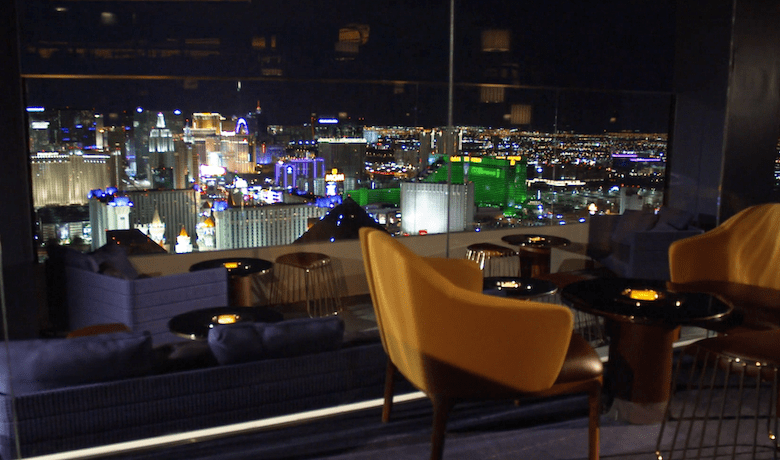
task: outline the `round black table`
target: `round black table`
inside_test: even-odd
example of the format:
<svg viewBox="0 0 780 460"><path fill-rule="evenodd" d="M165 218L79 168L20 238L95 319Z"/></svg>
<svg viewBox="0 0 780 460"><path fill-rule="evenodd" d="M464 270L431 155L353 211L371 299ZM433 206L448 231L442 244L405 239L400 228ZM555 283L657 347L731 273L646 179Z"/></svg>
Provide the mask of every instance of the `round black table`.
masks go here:
<svg viewBox="0 0 780 460"><path fill-rule="evenodd" d="M520 267L518 276L525 278L536 277L550 273L551 257L551 251L553 247L564 247L571 244L570 240L562 237L534 234L522 233L524 234L513 234L502 237L502 241L511 245L518 246L518 252Z"/></svg>
<svg viewBox="0 0 780 460"><path fill-rule="evenodd" d="M679 335L679 325L698 325L724 319L732 312L732 306L709 294L692 292L678 292L670 289L666 281L616 278L594 278L571 283L561 289L561 298L575 309L604 317L606 321L606 331L610 338L609 361L605 378L605 389L615 399L620 417L634 423L656 423L662 419L664 409L670 397L672 370L673 344Z"/></svg>
<svg viewBox="0 0 780 460"><path fill-rule="evenodd" d="M209 330L219 324L231 324L239 322L278 322L284 319L282 314L266 307L234 307L225 306L200 309L177 315L169 320L168 327L172 333L193 340L207 340Z"/></svg>
<svg viewBox="0 0 780 460"><path fill-rule="evenodd" d="M485 294L523 299L532 299L555 294L558 289L556 284L550 281L531 278L505 277L485 277L483 284L483 291Z"/></svg>
<svg viewBox="0 0 780 460"><path fill-rule="evenodd" d="M229 301L231 305L244 306L251 306L255 304L254 297L252 290L252 275L263 275L271 272L273 267L273 263L267 260L256 258L222 258L203 261L190 266L189 271L195 271L223 267L227 269L230 283L229 296Z"/></svg>

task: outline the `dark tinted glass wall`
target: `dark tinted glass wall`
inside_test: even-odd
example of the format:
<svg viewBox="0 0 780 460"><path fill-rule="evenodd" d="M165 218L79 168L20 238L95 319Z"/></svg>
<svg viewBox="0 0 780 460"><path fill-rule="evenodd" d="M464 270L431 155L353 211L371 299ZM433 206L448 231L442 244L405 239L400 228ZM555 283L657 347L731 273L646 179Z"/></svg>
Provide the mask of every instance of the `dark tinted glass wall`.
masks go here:
<svg viewBox="0 0 780 460"><path fill-rule="evenodd" d="M308 119L311 113L346 112L371 124L412 123L429 126L446 124L446 84L448 76L449 3L400 1L315 3L299 1L246 2L240 1L154 2L31 1L20 4L23 73L27 76L28 104L61 107L78 105L106 112L119 111L138 106L176 106L186 113L209 107L221 113L247 113L259 102L276 123L289 124ZM478 83L516 87L586 88L593 90L670 91L674 43L674 2L610 2L593 5L558 0L533 4L493 1L456 1L455 21L454 80L462 92L456 97L454 123L499 125L506 110L480 110ZM601 130L613 127L592 122L642 113L622 104L595 104L583 99L581 114L570 118L572 130ZM627 125L626 129L654 129ZM537 118L551 120L554 114Z"/></svg>

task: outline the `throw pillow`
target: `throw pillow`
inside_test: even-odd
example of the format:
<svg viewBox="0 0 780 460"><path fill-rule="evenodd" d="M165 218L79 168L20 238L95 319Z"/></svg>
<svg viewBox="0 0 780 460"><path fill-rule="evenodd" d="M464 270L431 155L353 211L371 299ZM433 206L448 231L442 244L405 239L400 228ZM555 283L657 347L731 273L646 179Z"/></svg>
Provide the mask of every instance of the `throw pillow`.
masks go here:
<svg viewBox="0 0 780 460"><path fill-rule="evenodd" d="M686 230L693 220L693 215L689 212L666 207L661 207L659 214L658 225L668 226L678 230Z"/></svg>
<svg viewBox="0 0 780 460"><path fill-rule="evenodd" d="M275 323L239 323L214 327L209 331L208 342L212 352L220 364L231 364L256 360L292 357L306 354L337 350L341 347L344 334L344 324L342 319L335 316L330 317L294 319Z"/></svg>
<svg viewBox="0 0 780 460"><path fill-rule="evenodd" d="M209 330L208 335L208 344L218 363L222 365L246 362L264 358L263 351L262 330L258 328L264 323L251 323L247 322L230 325L224 325L216 326Z"/></svg>
<svg viewBox="0 0 780 460"><path fill-rule="evenodd" d="M151 372L153 364L151 335L147 333L119 333L63 339L36 339L13 341L8 342L7 346L0 346L0 393L20 395L75 385L108 381L145 375Z"/></svg>
<svg viewBox="0 0 780 460"><path fill-rule="evenodd" d="M611 235L611 241L621 244L630 244L633 233L648 231L652 229L659 217L651 212L632 210L627 210L621 216Z"/></svg>
<svg viewBox="0 0 780 460"><path fill-rule="evenodd" d="M263 336L264 352L267 358L286 358L306 354L337 350L343 342L344 330L344 323L341 318L334 316L329 317L297 319L270 324L266 323L263 329Z"/></svg>
<svg viewBox="0 0 780 460"><path fill-rule="evenodd" d="M65 267L73 267L97 273L99 270L99 264L92 255L64 246L57 246L63 259Z"/></svg>
<svg viewBox="0 0 780 460"><path fill-rule="evenodd" d="M203 341L194 341L190 341L166 343L155 347L153 351L157 373L164 373L203 368L214 366L218 364L207 342Z"/></svg>
<svg viewBox="0 0 780 460"><path fill-rule="evenodd" d="M666 232L670 232L672 233L677 232L681 229L678 229L665 222L659 222L649 231L652 232L659 233Z"/></svg>
<svg viewBox="0 0 780 460"><path fill-rule="evenodd" d="M130 261L125 248L113 243L109 243L94 251L92 255L99 268L99 272L107 275L130 280L137 279L139 275L137 271Z"/></svg>

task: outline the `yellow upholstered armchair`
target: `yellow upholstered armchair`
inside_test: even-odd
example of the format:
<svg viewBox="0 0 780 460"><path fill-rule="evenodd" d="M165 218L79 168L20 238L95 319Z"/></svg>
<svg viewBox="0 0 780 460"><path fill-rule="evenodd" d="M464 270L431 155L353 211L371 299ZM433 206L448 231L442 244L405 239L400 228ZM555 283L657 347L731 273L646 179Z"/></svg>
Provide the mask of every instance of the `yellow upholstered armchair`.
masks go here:
<svg viewBox="0 0 780 460"><path fill-rule="evenodd" d="M671 282L682 283L707 280L725 281L776 289L780 289L780 203L770 203L747 208L733 216L714 229L703 234L676 241L669 248Z"/></svg>
<svg viewBox="0 0 780 460"><path fill-rule="evenodd" d="M780 310L777 302L780 285L780 203L768 203L747 208L733 216L714 229L703 234L676 241L669 248L670 280L677 289L711 292L734 304L736 316L741 318L743 328L752 329L780 328Z"/></svg>
<svg viewBox="0 0 780 460"><path fill-rule="evenodd" d="M660 459L666 452L701 452L706 433L713 434L716 423L718 436L708 437L705 450L715 459L727 450L733 453L745 449L746 434L753 430L753 457L759 445L777 453L777 419L780 407L777 396L779 368L780 318L780 202L753 206L739 212L714 229L700 235L676 241L669 248L669 258L672 287L679 290L712 292L735 306L736 322L714 323L709 327L727 334L700 340L686 347L683 352L687 357L685 371L687 383L680 397L673 396L657 440L657 454ZM722 420L737 419L737 425L721 430ZM755 408L742 413L741 408Z"/></svg>
<svg viewBox="0 0 780 460"><path fill-rule="evenodd" d="M568 308L558 305L491 296L482 293L482 274L475 262L466 260L426 258L418 256L388 234L380 230L364 228L359 231L365 268L382 342L391 364L416 387L430 397L434 409L431 459L442 457L447 418L450 409L458 400L476 398L512 398L582 392L589 393L590 420L589 427L589 459L598 459L600 397L603 367L598 355L582 337L572 333L573 315ZM386 405L390 403L392 392L386 392Z"/></svg>

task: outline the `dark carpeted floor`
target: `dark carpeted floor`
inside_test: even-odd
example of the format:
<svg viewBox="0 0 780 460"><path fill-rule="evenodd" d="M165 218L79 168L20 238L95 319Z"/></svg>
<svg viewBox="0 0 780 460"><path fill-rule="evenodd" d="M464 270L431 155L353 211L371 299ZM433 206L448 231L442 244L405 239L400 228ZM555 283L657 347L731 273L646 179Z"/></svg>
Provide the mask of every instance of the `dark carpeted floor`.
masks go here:
<svg viewBox="0 0 780 460"><path fill-rule="evenodd" d="M428 457L430 449L431 404L425 399L396 405L391 422L383 425L380 420L380 409L370 409L266 432L244 435L124 456L117 458L150 459L215 460L263 459L274 460L313 459L351 460L362 459L423 459ZM465 403L456 406L449 421L445 449L445 459L583 459L587 457L587 401L583 395L523 403L519 407L512 401ZM611 421L604 415L602 422L601 458L653 458L659 425L639 426Z"/></svg>
<svg viewBox="0 0 780 460"><path fill-rule="evenodd" d="M426 398L395 404L391 421L384 425L380 420L381 408L375 407L266 431L211 440L113 458L149 460L241 460L248 459L281 460L318 459L341 460L378 459L411 460L427 459L429 455L432 414L430 403ZM524 402L518 406L512 401L470 402L456 405L449 419L444 455L444 460L496 459L539 459L570 460L587 459L587 400L585 396L567 396L558 398ZM759 459L777 458L766 435L765 422L756 431L755 424L742 422L737 431L738 439L735 444L730 434L726 442L729 447L715 454L709 448L717 437L711 424L705 437L700 437L685 424L675 444L677 450L669 452L676 423L666 424L662 446L663 458L724 458ZM601 417L601 458L610 460L657 459L655 452L661 424L635 425L615 420L610 412ZM722 433L735 433L735 418L731 417L724 421ZM756 453L752 452L753 435L758 431L761 435ZM677 402L692 395L680 391L675 398ZM681 450L685 444L693 447L685 451ZM694 439L695 443L685 442L686 437ZM704 448L698 451L699 441Z"/></svg>
<svg viewBox="0 0 780 460"><path fill-rule="evenodd" d="M380 420L381 407L360 410L264 431L197 442L186 442L178 446L110 457L114 459L163 460L301 460L312 459L345 460L375 459L416 460L429 458L432 411L430 402L423 398L395 404L391 421L384 425ZM444 460L492 459L496 460L533 459L571 460L587 458L587 400L585 396L575 395L537 401L526 401L517 406L513 401L473 402L457 404L449 417L444 453ZM614 419L612 412L601 417L601 458L611 460L657 460L656 445L661 424L635 425ZM696 436L696 430L685 425L675 442L676 450L669 452L676 423L669 423L665 428L662 446L664 460L680 458L732 458L732 448L714 454L709 448L718 436L707 431L705 436ZM763 429L760 445L755 454L751 450L755 425L738 424L738 441L728 443L736 446L733 457L741 459L777 458ZM345 318L350 328L361 329L373 324L372 310L359 306L350 308ZM695 449L682 450L687 438L696 439ZM725 420L724 433L735 427L735 419ZM675 402L692 396L678 391Z"/></svg>

